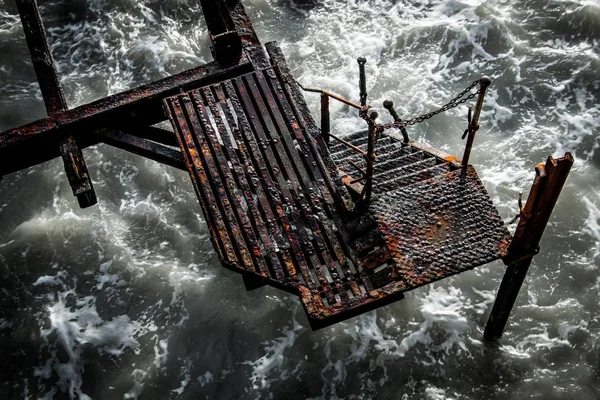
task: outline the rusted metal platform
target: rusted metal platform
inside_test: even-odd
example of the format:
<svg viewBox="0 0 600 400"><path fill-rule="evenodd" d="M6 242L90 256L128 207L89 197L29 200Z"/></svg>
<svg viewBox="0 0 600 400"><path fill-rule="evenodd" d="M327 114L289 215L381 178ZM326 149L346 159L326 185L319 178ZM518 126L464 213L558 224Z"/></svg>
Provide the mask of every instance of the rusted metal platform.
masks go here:
<svg viewBox="0 0 600 400"><path fill-rule="evenodd" d="M375 175L374 198L369 204L349 211L329 175L333 170L341 182L353 153L324 148L321 141L307 133L306 117L291 104L292 92L283 83L290 84L281 68L269 68L183 93L165 100L165 106L174 128L211 233L213 244L224 265L254 279L299 294L313 328L319 328L401 298L403 292L505 256L510 237L473 169L464 174L450 162L413 146L404 146L392 137L382 136L377 143L381 160ZM364 146L364 134L349 138L358 146Z"/></svg>
<svg viewBox="0 0 600 400"><path fill-rule="evenodd" d="M372 252L379 261L392 260L396 266L388 268L390 282L396 275L400 278L395 284L399 290L409 290L442 278L474 268L505 256L511 238L502 220L472 166L463 171L456 159L415 143L407 145L392 136L383 135L377 142L376 151L378 161L375 165L373 199L362 212L362 219L357 220L359 225L350 231L360 234L362 226L376 225L371 230L377 233L375 238L370 231L351 245L358 250L372 248L379 241L381 248ZM357 179L356 168L350 163L355 156L355 165L363 163L357 156L338 145L332 147L332 156L344 175ZM346 138L349 142L359 147L364 146L365 132Z"/></svg>
<svg viewBox="0 0 600 400"><path fill-rule="evenodd" d="M499 338L553 208L573 162L570 154L537 167L537 176L525 207L519 201L519 226L512 240L473 167L468 162L490 78L482 77L437 110L402 121L389 100L383 103L394 119L394 124L378 124L367 103L365 59L360 57L360 105L325 90L302 88L294 79L276 42L265 44L265 53L240 0L200 0L208 28L214 62L69 110L64 98L36 0L16 0L35 70L49 117L0 133L0 177L62 155L68 180L82 208L95 204L96 195L81 149L102 142L189 172L218 256L223 265L242 274L248 290L267 284L299 295L314 330L400 299L406 291L501 258L509 265L484 337L493 340ZM479 96L472 116L469 110L463 161L411 141L406 128ZM367 123L368 130L339 137L331 133L329 99L334 99L358 110ZM321 94L321 130L316 126L301 90ZM174 132L153 125L169 119ZM402 138L392 135L392 128L401 130Z"/></svg>

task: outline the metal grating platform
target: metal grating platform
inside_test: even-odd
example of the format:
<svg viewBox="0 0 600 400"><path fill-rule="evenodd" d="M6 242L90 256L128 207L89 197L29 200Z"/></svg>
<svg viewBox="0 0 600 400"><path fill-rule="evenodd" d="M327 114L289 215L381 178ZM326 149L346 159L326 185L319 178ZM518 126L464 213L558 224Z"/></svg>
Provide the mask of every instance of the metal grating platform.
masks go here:
<svg viewBox="0 0 600 400"><path fill-rule="evenodd" d="M396 266L387 275L388 284L393 282L403 290L408 290L476 267L506 256L511 237L472 165L463 171L453 157L413 144L406 145L392 136L381 135L376 146L377 161L375 165L373 193L374 197L368 207L362 210L363 217L352 229L358 237L353 246L358 249L367 249L375 247L380 243L379 258L389 257ZM354 153L350 153L344 145L338 144L331 147L331 154L342 174L353 179L358 177L356 169L350 162L363 167L365 162ZM360 132L345 138L351 143L359 147L365 147L367 132ZM361 236L365 226L368 233Z"/></svg>
<svg viewBox="0 0 600 400"><path fill-rule="evenodd" d="M359 207L350 214L342 205L338 187L332 182L341 176L331 177L332 167L350 159L350 155L332 148L331 158L320 144L324 142L308 134L304 123L309 117L296 108L294 94L280 69L267 69L167 98L164 103L176 133L218 255L224 265L244 275L247 286L272 285L299 295L307 312L312 328L319 328L402 298L403 292L500 257L503 253L492 251L493 246L505 246L499 234L489 234L478 226L478 234L468 239L469 232L454 235L454 229L472 228L473 219L460 219L462 198L447 196L458 181L451 179L407 187L404 191L388 190L368 207ZM450 168L432 155L416 149L397 149L392 138L382 138L378 146L388 146L390 153L379 165L376 190L390 185L397 189L402 180L408 185L411 176L430 177L422 170L441 165L446 173ZM483 207L495 222L501 222L477 178L469 175L469 199ZM437 204L444 219L436 231L427 230L427 226L439 222L431 217L428 203L411 203L411 198L426 199L422 193L431 190L433 197L440 196L454 202ZM463 256L458 263L449 266L437 256L453 257L465 245L474 257ZM480 252L478 242L490 243L485 253ZM403 168L403 174L386 175L391 169ZM482 227L489 222L482 218Z"/></svg>

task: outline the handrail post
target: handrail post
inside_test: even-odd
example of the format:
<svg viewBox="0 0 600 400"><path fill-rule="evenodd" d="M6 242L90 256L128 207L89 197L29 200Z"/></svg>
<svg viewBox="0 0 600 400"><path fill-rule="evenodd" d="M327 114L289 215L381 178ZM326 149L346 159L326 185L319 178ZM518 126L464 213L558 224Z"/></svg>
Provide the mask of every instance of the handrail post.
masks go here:
<svg viewBox="0 0 600 400"><path fill-rule="evenodd" d="M574 161L569 152L563 157L555 159L549 156L545 164L539 164L536 168L536 176L525 205L519 212L520 220L512 240L508 248L508 252L503 261L508 265L499 289L484 332L484 339L488 341L495 341L500 338L507 322L534 255L538 253L539 243Z"/></svg>
<svg viewBox="0 0 600 400"><path fill-rule="evenodd" d="M363 197L368 201L370 201L372 193L373 180L374 164L376 158L374 150L376 133L377 129L376 120L378 116L378 112L372 112L369 117L368 140L367 154L365 156L367 166L366 170L365 179L365 185L363 189Z"/></svg>
<svg viewBox="0 0 600 400"><path fill-rule="evenodd" d="M393 118L395 122L401 122L401 120L397 112L394 107L393 102L392 100L385 100L383 104L384 108L386 108ZM403 138L403 145L407 145L409 142L409 137L405 126L402 126L400 130L402 134Z"/></svg>
<svg viewBox="0 0 600 400"><path fill-rule="evenodd" d="M321 129L322 135L326 143L329 144L330 135L331 129L330 120L329 97L324 91L321 95Z"/></svg>
<svg viewBox="0 0 600 400"><path fill-rule="evenodd" d="M366 80L365 65L367 61L365 57L358 57L357 61L359 65L359 79L360 99L360 103L363 108L367 105L367 97Z"/></svg>
<svg viewBox="0 0 600 400"><path fill-rule="evenodd" d="M480 90L474 113L472 118L469 122L467 130L468 130L468 135L464 153L462 160L462 169L463 173L466 172L468 165L471 152L476 132L479 128L479 120L482 109L485 96L487 89L491 83L491 79L487 76L483 76L480 80Z"/></svg>

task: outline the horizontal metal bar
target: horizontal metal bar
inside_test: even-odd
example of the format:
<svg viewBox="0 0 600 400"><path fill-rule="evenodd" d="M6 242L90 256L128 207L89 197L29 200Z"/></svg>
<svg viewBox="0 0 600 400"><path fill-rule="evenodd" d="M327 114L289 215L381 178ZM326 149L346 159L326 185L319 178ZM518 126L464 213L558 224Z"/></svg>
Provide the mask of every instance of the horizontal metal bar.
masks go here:
<svg viewBox="0 0 600 400"><path fill-rule="evenodd" d="M333 93L327 91L323 91L323 93L330 97L348 105L357 109L362 110L363 108L362 106L358 104L353 102Z"/></svg>
<svg viewBox="0 0 600 400"><path fill-rule="evenodd" d="M166 119L162 107L162 100L183 90L210 84L251 71L253 66L247 61L232 67L220 68L216 63L210 63L125 92L113 95L68 111L64 111L26 125L0 133L0 151L12 146L53 133L56 134L82 124L91 130L107 126L109 121L137 121L149 125Z"/></svg>
<svg viewBox="0 0 600 400"><path fill-rule="evenodd" d="M360 105L344 98L334 93L324 90L312 88L307 88L298 83L298 85L303 91L317 93L328 96L341 102L357 109L362 110L363 108L364 107Z"/></svg>
<svg viewBox="0 0 600 400"><path fill-rule="evenodd" d="M160 143L164 145L175 147L179 147L177 140L176 135L173 131L152 126L126 125L128 126L119 125L115 125L107 128L116 130L144 139Z"/></svg>
<svg viewBox="0 0 600 400"><path fill-rule="evenodd" d="M184 161L183 155L180 150L176 149L129 134L115 129L105 128L94 132L99 136L101 141L112 146L125 150L144 157L182 170L187 171Z"/></svg>
<svg viewBox="0 0 600 400"><path fill-rule="evenodd" d="M351 160L348 160L348 163L360 172L363 176L363 178L365 174L366 176L366 171L359 166L358 164Z"/></svg>
<svg viewBox="0 0 600 400"><path fill-rule="evenodd" d="M336 140L350 148L355 151L365 156L367 155L367 152L337 136L330 133L330 137Z"/></svg>

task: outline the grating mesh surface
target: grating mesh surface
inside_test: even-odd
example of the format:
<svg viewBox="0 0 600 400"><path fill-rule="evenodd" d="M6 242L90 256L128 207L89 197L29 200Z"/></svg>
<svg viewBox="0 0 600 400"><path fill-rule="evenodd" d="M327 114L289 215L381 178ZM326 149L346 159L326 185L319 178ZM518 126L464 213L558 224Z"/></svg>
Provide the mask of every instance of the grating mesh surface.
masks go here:
<svg viewBox="0 0 600 400"><path fill-rule="evenodd" d="M440 175L415 184L378 194L378 198L371 203L370 210L377 222L378 228L391 252L401 276L408 288L412 288L488 263L505 255L510 240L510 236L473 168L469 167L467 173L463 174L458 170Z"/></svg>
<svg viewBox="0 0 600 400"><path fill-rule="evenodd" d="M456 171L452 172L448 162L413 146L403 147L395 138L384 136L377 141L381 163L376 164L374 192L377 196L369 206L348 210L334 181L342 180L331 172L350 175L357 170L349 164L363 165L353 152L334 146L327 150L321 137L307 133L306 121L311 117L298 109L294 92L280 70L266 69L167 98L165 105L178 139L217 253L224 266L243 274L248 288L268 284L298 294L306 310L312 327L319 328L402 298L403 292L424 284L474 267L500 257L507 243L508 234L474 171L461 178ZM359 146L367 146L363 135L358 134L347 138Z"/></svg>

